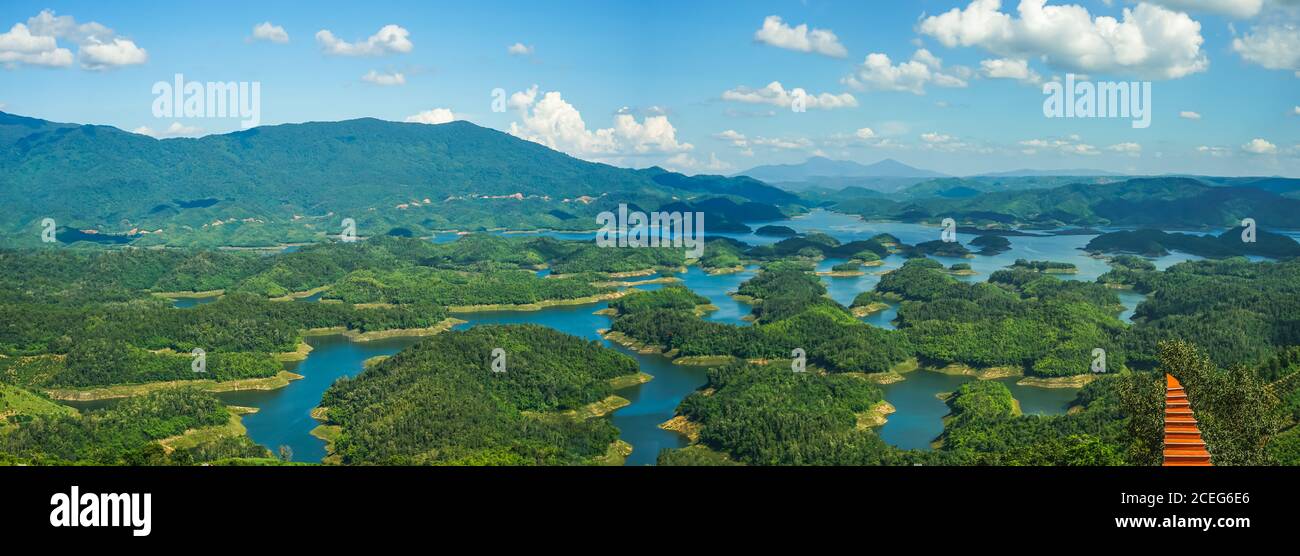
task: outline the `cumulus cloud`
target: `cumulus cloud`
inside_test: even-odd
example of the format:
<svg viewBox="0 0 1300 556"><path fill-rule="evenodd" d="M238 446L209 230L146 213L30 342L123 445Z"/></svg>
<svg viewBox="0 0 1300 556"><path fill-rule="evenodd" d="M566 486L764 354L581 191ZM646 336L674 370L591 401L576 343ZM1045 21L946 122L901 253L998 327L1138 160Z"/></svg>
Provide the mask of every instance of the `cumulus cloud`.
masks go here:
<svg viewBox="0 0 1300 556"><path fill-rule="evenodd" d="M1042 83L1042 77L1028 66L1028 60L1020 59L1001 58L984 60L980 62L982 75L994 79L1013 79L1028 84L1036 85Z"/></svg>
<svg viewBox="0 0 1300 556"><path fill-rule="evenodd" d="M1018 59L1040 59L1050 65L1071 71L1123 73L1158 79L1173 79L1207 70L1209 62L1202 50L1201 25L1186 14L1143 2L1132 8L1124 8L1122 19L1106 16L1094 16L1084 7L1077 5L1046 5L1046 0L1020 0L1017 16L1001 11L1001 0L973 0L965 9L955 8L942 14L923 18L918 27L919 32L934 38L947 47L978 47L1000 56Z"/></svg>
<svg viewBox="0 0 1300 556"><path fill-rule="evenodd" d="M397 25L389 24L381 28L378 32L364 40L352 43L339 39L330 30L321 30L315 35L316 39L322 50L325 54L344 56L375 56L396 53L408 53L412 51L413 45L409 38L409 31Z"/></svg>
<svg viewBox="0 0 1300 556"><path fill-rule="evenodd" d="M84 70L105 70L128 65L142 64L148 60L148 52L129 39L116 36L113 30L97 22L79 23L71 16L59 16L49 10L44 10L24 23L15 24L9 31L0 34L0 63L9 68L25 65L52 67L66 67L72 65L74 57L70 49L59 46L58 41L64 40L77 44L79 59Z"/></svg>
<svg viewBox="0 0 1300 556"><path fill-rule="evenodd" d="M533 54L534 50L534 46L522 44L519 41L508 47L507 50L508 54L518 56L527 56Z"/></svg>
<svg viewBox="0 0 1300 556"><path fill-rule="evenodd" d="M1294 107L1293 111L1293 115L1300 116L1300 105Z"/></svg>
<svg viewBox="0 0 1300 556"><path fill-rule="evenodd" d="M854 134L858 139L865 140L871 139L875 137L876 133L872 129L868 127L857 129Z"/></svg>
<svg viewBox="0 0 1300 556"><path fill-rule="evenodd" d="M1192 120L1199 120L1203 117L1199 113L1192 111L1182 111L1178 114L1180 118Z"/></svg>
<svg viewBox="0 0 1300 556"><path fill-rule="evenodd" d="M666 115L649 115L639 122L634 115L624 110L615 115L613 128L588 129L578 109L563 99L559 91L540 92L535 85L525 91L520 91L511 95L508 104L517 111L521 121L511 123L509 132L513 135L580 157L610 160L631 156L658 154L675 154L693 150L693 144L678 141L675 129Z"/></svg>
<svg viewBox="0 0 1300 556"><path fill-rule="evenodd" d="M0 35L0 62L9 67L24 64L51 67L63 67L73 64L73 53L65 48L58 47L56 39L52 36L34 35L26 25L18 22L7 32Z"/></svg>
<svg viewBox="0 0 1300 556"><path fill-rule="evenodd" d="M115 38L108 42L98 42L83 44L78 52L83 68L94 70L101 70L128 65L142 64L148 60L147 52L129 40L120 38Z"/></svg>
<svg viewBox="0 0 1300 556"><path fill-rule="evenodd" d="M263 40L283 44L289 42L289 36L282 26L274 25L268 21L259 24L254 27L250 39L255 40Z"/></svg>
<svg viewBox="0 0 1300 556"><path fill-rule="evenodd" d="M957 66L945 72L941 60L925 49L919 49L913 55L911 60L894 65L889 56L881 53L870 53L853 73L840 80L845 85L858 90L871 91L890 91L909 92L919 95L925 94L925 87L929 84L945 87L961 88L967 86L972 72L969 68Z"/></svg>
<svg viewBox="0 0 1300 556"><path fill-rule="evenodd" d="M1217 157L1227 156L1231 152L1228 148L1217 146L1203 146L1205 145L1197 147L1196 151L1201 154Z"/></svg>
<svg viewBox="0 0 1300 556"><path fill-rule="evenodd" d="M1295 24L1287 23L1254 28L1248 33L1232 40L1232 49L1246 60L1268 69L1285 70L1295 70L1300 67L1300 31Z"/></svg>
<svg viewBox="0 0 1300 556"><path fill-rule="evenodd" d="M371 70L361 78L363 81L382 86L391 86L404 85L406 82L404 74L400 72L386 73L381 73L375 70Z"/></svg>
<svg viewBox="0 0 1300 556"><path fill-rule="evenodd" d="M204 130L198 127L182 125L180 122L172 122L167 128L160 130L154 130L146 126L141 126L133 130L134 133L148 136L160 139L176 137L192 137L202 134Z"/></svg>
<svg viewBox="0 0 1300 556"><path fill-rule="evenodd" d="M778 81L773 81L763 88L757 89L742 86L726 91L721 95L724 100L756 104L770 104L783 107L790 107L796 98L803 98L805 108L828 110L858 106L857 100L850 93L844 93L837 95L829 93L812 94L801 88L786 90Z"/></svg>
<svg viewBox="0 0 1300 556"><path fill-rule="evenodd" d="M444 108L433 108L433 109L425 111L406 117L404 121L410 123L433 124L444 124L455 120L454 114L450 109Z"/></svg>
<svg viewBox="0 0 1300 556"><path fill-rule="evenodd" d="M1101 154L1095 146L1082 142L1078 136L1071 136L1066 139L1035 139L1018 142L1024 154L1035 154L1041 151L1055 152L1065 154L1092 156Z"/></svg>
<svg viewBox="0 0 1300 556"><path fill-rule="evenodd" d="M773 15L765 18L761 28L754 35L754 41L785 49L809 53L815 53L838 58L842 58L847 55L847 51L832 31L825 29L810 29L805 23L792 27L787 24L779 16Z"/></svg>
<svg viewBox="0 0 1300 556"><path fill-rule="evenodd" d="M1261 155L1269 155L1277 153L1277 147L1273 143L1261 138L1256 138L1242 146L1242 150L1252 154Z"/></svg>

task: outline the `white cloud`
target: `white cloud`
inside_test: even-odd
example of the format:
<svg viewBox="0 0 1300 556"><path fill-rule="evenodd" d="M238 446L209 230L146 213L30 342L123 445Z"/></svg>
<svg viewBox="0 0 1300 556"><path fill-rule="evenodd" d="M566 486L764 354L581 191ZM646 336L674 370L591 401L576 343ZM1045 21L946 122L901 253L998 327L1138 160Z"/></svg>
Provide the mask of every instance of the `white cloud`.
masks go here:
<svg viewBox="0 0 1300 556"><path fill-rule="evenodd" d="M865 59L852 73L841 80L843 84L858 90L875 91L892 91L909 92L919 95L925 94L926 84L957 88L966 87L970 72L969 68L959 67L952 68L949 73L944 73L941 60L935 57L927 49L919 49L913 55L912 60L894 65L889 56L881 53L871 53Z"/></svg>
<svg viewBox="0 0 1300 556"><path fill-rule="evenodd" d="M814 142L806 138L778 138L756 137L752 139L752 143L757 146L766 147L778 150L805 150L815 148Z"/></svg>
<svg viewBox="0 0 1300 556"><path fill-rule="evenodd" d="M1293 110L1293 114L1297 116L1300 116L1300 106L1295 106Z"/></svg>
<svg viewBox="0 0 1300 556"><path fill-rule="evenodd" d="M765 18L762 27L753 35L756 41L785 49L811 53L816 53L832 57L841 58L847 56L847 51L832 31L825 29L809 29L805 23L792 27L782 21L781 17L773 15Z"/></svg>
<svg viewBox="0 0 1300 556"><path fill-rule="evenodd" d="M1249 18L1258 15L1263 5L1263 0L1151 0L1149 1L1182 11L1205 12L1240 18Z"/></svg>
<svg viewBox="0 0 1300 556"><path fill-rule="evenodd" d="M517 42L507 48L508 55L525 56L533 54L534 50L533 46L523 44L523 43Z"/></svg>
<svg viewBox="0 0 1300 556"><path fill-rule="evenodd" d="M921 133L922 146L926 149L935 150L946 152L955 152L990 153L994 151L988 146L967 142L951 135L935 132Z"/></svg>
<svg viewBox="0 0 1300 556"><path fill-rule="evenodd" d="M509 132L514 135L575 156L609 160L629 156L656 154L673 154L690 151L694 148L690 143L678 142L676 130L665 115L649 115L639 122L632 114L621 112L615 115L613 128L588 129L579 111L564 99L559 91L540 92L535 84L530 89L512 94L508 104L517 110L522 121L511 123Z"/></svg>
<svg viewBox="0 0 1300 556"><path fill-rule="evenodd" d="M1248 153L1260 155L1269 155L1277 153L1277 147L1272 143L1261 138L1256 138L1247 143L1242 146L1242 149Z"/></svg>
<svg viewBox="0 0 1300 556"><path fill-rule="evenodd" d="M1195 150L1199 153L1217 157L1222 157L1230 154L1230 150L1224 147L1214 146L1200 146Z"/></svg>
<svg viewBox="0 0 1300 556"><path fill-rule="evenodd" d="M875 131L868 127L864 127L859 129L855 131L854 135L859 139L863 140L867 140L876 137Z"/></svg>
<svg viewBox="0 0 1300 556"><path fill-rule="evenodd" d="M679 153L667 159L664 165L670 170L683 173L707 173L716 174L725 172L732 169L732 165L717 158L716 153L710 153L708 161L701 161L687 153Z"/></svg>
<svg viewBox="0 0 1300 556"><path fill-rule="evenodd" d="M382 86L389 86L404 85L406 82L404 74L400 72L386 73L380 73L375 70L371 70L361 78L363 81Z"/></svg>
<svg viewBox="0 0 1300 556"><path fill-rule="evenodd" d="M1251 32L1232 40L1232 49L1248 61L1269 69L1286 70L1294 70L1300 67L1300 32L1295 25L1287 23L1253 28Z"/></svg>
<svg viewBox="0 0 1300 556"><path fill-rule="evenodd" d="M204 130L198 127L182 125L180 122L172 122L168 127L162 130L154 130L146 126L142 126L133 130L134 133L148 136L160 139L176 137L192 137L202 134Z"/></svg>
<svg viewBox="0 0 1300 556"><path fill-rule="evenodd" d="M1082 143L1080 138L1076 135L1072 135L1065 139L1054 139L1050 140L1036 139L1018 142L1024 154L1034 154L1044 150L1066 154L1092 156L1100 154L1096 147L1086 143Z"/></svg>
<svg viewBox="0 0 1300 556"><path fill-rule="evenodd" d="M747 137L743 134L734 130L729 129L714 135L715 138L721 140L731 143L732 146L740 149L739 154L746 156L753 156L754 152Z"/></svg>
<svg viewBox="0 0 1300 556"><path fill-rule="evenodd" d="M1013 79L1024 83L1036 85L1042 83L1042 77L1028 66L1028 61L1023 59L1001 58L1003 59L987 59L980 62L982 74L986 77L994 79Z"/></svg>
<svg viewBox="0 0 1300 556"><path fill-rule="evenodd" d="M721 95L724 100L756 104L769 104L785 107L790 107L795 99L802 97L806 108L828 110L858 106L857 100L850 93L844 93L837 95L829 93L814 94L806 92L803 88L786 89L778 81L773 81L763 88L753 89L742 86L726 91Z"/></svg>
<svg viewBox="0 0 1300 556"><path fill-rule="evenodd" d="M114 38L107 42L89 42L82 45L79 51L79 56L83 68L93 70L103 70L121 66L142 64L148 60L147 52L130 40L119 38Z"/></svg>
<svg viewBox="0 0 1300 556"><path fill-rule="evenodd" d="M1144 2L1123 10L1122 20L1107 16L1094 16L1080 5L1045 5L1047 0L1021 0L1018 7L1019 17L1000 11L1001 0L974 0L964 9L955 8L940 15L927 17L920 22L918 30L948 47L975 46L1000 56L1022 59L1040 59L1050 65L1073 71L1126 73L1152 78L1177 78L1207 70L1209 61L1200 48L1203 42L1200 24L1185 14Z"/></svg>
<svg viewBox="0 0 1300 556"><path fill-rule="evenodd" d="M411 116L406 117L404 121L410 123L433 124L441 124L450 122L455 120L454 114L450 109L444 108L433 108L433 109L421 112Z"/></svg>
<svg viewBox="0 0 1300 556"><path fill-rule="evenodd" d="M71 16L58 16L50 10L44 10L24 23L15 24L8 32L0 33L0 63L10 69L22 64L49 67L66 67L72 65L74 58L70 49L58 46L59 39L76 43L82 68L90 70L104 70L127 65L143 64L148 58L147 51L128 39L116 36L113 30L97 22L79 23Z"/></svg>
<svg viewBox="0 0 1300 556"><path fill-rule="evenodd" d="M1140 155L1142 148L1140 144L1133 142L1126 142L1109 146L1106 150L1132 156L1136 156Z"/></svg>
<svg viewBox="0 0 1300 556"><path fill-rule="evenodd" d="M375 56L393 53L408 53L412 51L413 45L409 38L409 31L397 25L390 24L384 26L376 33L363 41L352 43L338 39L330 30L321 30L315 36L318 43L326 54L345 56Z"/></svg>
<svg viewBox="0 0 1300 556"><path fill-rule="evenodd" d="M254 27L250 38L253 40L264 40L276 43L284 44L289 42L289 36L282 26L274 25L268 21L259 24Z"/></svg>
<svg viewBox="0 0 1300 556"><path fill-rule="evenodd" d="M1203 117L1198 112L1190 111L1182 111L1178 114L1180 118L1192 120L1199 120Z"/></svg>
<svg viewBox="0 0 1300 556"><path fill-rule="evenodd" d="M0 35L0 62L9 67L19 64L25 64L52 67L64 67L72 64L73 60L72 52L65 48L58 47L56 37L33 35L28 27L21 23L17 23L9 31Z"/></svg>

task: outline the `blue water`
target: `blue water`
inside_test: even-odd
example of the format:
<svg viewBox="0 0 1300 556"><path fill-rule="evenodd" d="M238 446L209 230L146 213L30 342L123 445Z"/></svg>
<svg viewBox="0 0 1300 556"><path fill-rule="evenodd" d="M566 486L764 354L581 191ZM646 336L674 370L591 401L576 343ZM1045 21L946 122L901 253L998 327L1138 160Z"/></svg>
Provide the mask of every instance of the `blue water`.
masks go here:
<svg viewBox="0 0 1300 556"><path fill-rule="evenodd" d="M637 354L600 338L596 330L610 327L610 318L593 314L607 304L554 307L532 312L506 311L456 315L467 321L460 329L481 324L535 323L602 343L634 358L643 371L655 377L651 382L621 390L617 393L633 402L611 415L623 438L634 447L627 465L653 464L660 450L685 446L685 438L657 426L672 417L681 400L706 382L704 368L674 365L662 356ZM324 443L308 434L318 424L307 415L335 379L360 373L363 361L376 355L390 355L419 340L408 338L353 344L341 336L310 339L314 349L307 359L290 368L307 377L279 391L222 394L227 403L259 407L261 412L243 418L252 439L274 450L287 444L299 461L318 461L324 454ZM947 407L934 394L952 391L971 378L917 370L902 382L884 386L886 399L898 409L878 432L887 442L903 448L926 449L941 430ZM978 255L972 259L938 258L947 265L964 261L980 274L965 280L981 281L1020 258L1071 262L1079 266L1079 274L1058 276L1064 279L1092 280L1109 269L1104 262L1087 256L1080 248L1094 236L1062 236L1030 237L1012 236L1012 251L992 257ZM939 228L915 224L863 222L859 217L820 211L779 223L802 232L819 231L831 234L843 242L865 239L880 233L891 233L907 244L939 239ZM676 276L693 291L708 298L719 309L706 315L706 319L744 326L752 307L727 296L754 275L755 266L740 273L711 276L694 266ZM1004 379L1026 414L1063 414L1077 390L1015 386L1015 379ZM858 293L871 290L880 280L878 273L900 267L904 259L890 255L882 266L864 267L864 276L845 278L822 277L830 297L847 307ZM867 324L892 329L898 306L862 318ZM1122 290L1118 293L1126 308L1120 318L1127 320L1144 296ZM1152 259L1160 269L1194 257L1178 253ZM780 240L751 234L721 234L755 244L765 244ZM591 234L541 232L529 235L590 239ZM456 240L456 234L442 233L432 239L436 242ZM193 306L206 300L177 300L177 307ZM827 270L842 259L819 262L818 270ZM958 239L965 244L976 236L958 233ZM636 289L650 290L663 286L645 283ZM649 275L628 280L643 281L656 278ZM316 301L318 295L301 301Z"/></svg>
<svg viewBox="0 0 1300 556"><path fill-rule="evenodd" d="M242 417L250 438L277 453L279 446L286 445L292 449L294 460L317 462L326 455L324 442L310 435L310 431L320 424L310 417L310 411L319 405L323 394L337 378L358 374L365 359L380 355L392 355L417 342L419 338L397 338L357 343L339 335L307 338L313 350L305 360L286 365L287 369L305 377L282 389L267 391L247 391L223 393L218 396L227 404L260 408L258 412Z"/></svg>

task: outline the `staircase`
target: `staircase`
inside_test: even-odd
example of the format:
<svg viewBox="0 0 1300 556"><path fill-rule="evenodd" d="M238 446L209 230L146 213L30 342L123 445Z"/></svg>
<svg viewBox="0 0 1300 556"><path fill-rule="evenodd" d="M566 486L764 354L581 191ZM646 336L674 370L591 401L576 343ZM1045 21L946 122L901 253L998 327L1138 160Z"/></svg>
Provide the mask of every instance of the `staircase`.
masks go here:
<svg viewBox="0 0 1300 556"><path fill-rule="evenodd" d="M1166 389L1164 443L1164 466L1212 466L1211 457L1202 438L1184 388L1173 376L1166 374Z"/></svg>

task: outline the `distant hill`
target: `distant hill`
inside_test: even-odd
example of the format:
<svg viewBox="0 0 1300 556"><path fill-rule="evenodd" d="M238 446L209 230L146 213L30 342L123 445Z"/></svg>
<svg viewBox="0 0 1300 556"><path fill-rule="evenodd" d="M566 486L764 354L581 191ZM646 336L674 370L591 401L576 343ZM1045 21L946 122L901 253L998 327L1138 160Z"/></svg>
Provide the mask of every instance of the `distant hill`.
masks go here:
<svg viewBox="0 0 1300 556"><path fill-rule="evenodd" d="M920 199L932 197L953 198L972 198L980 194L986 193L1039 189L1048 189L1077 183L1090 184L1103 184L1121 181L1122 178L1102 176L981 176L965 178L943 178L926 180L910 186L896 193L895 197L907 199Z"/></svg>
<svg viewBox="0 0 1300 556"><path fill-rule="evenodd" d="M1096 176L1119 176L1123 174L1101 170L1089 169L1072 169L1050 170L1028 169L1019 169L1010 171L987 173L977 175L976 177L1058 177L1077 176L1081 177Z"/></svg>
<svg viewBox="0 0 1300 556"><path fill-rule="evenodd" d="M1257 188L1211 186L1191 178L1160 177L1131 179L1109 184L1081 183L1052 188L985 193L972 198L944 198L940 196L902 201L871 199L841 201L835 208L871 219L895 219L907 221L936 221L952 217L962 224L990 224L1039 227L1084 226L1109 226L1175 229L1203 229L1228 227L1240 224L1242 218L1253 218L1264 228L1300 229L1300 201Z"/></svg>
<svg viewBox="0 0 1300 556"><path fill-rule="evenodd" d="M945 177L942 173L916 168L891 159L886 159L870 165L864 165L853 161L835 160L823 157L812 157L802 163L794 164L760 166L735 174L739 176L747 176L770 183L797 182L806 182L827 178L926 178Z"/></svg>
<svg viewBox="0 0 1300 556"><path fill-rule="evenodd" d="M678 201L697 203L712 197L729 197L741 208L729 211L729 218L753 214L769 219L776 206L798 204L798 197L754 179L680 175L657 168L639 171L584 161L508 134L461 121L435 125L392 122L372 119L266 126L223 135L160 140L104 126L60 124L0 112L0 246L38 242L41 219L53 218L60 227L59 238L79 237L103 242L128 241L135 245L258 246L290 241L315 241L340 232L343 218L355 219L361 237L402 229L424 235L437 230L520 229L594 229L596 214L624 203L649 210Z"/></svg>

